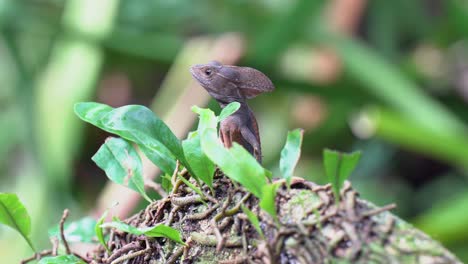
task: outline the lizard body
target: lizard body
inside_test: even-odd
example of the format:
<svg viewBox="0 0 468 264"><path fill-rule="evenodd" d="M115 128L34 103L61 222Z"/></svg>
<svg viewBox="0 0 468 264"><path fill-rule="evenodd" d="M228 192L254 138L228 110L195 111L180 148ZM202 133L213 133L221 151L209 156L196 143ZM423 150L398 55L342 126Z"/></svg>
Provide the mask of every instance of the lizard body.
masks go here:
<svg viewBox="0 0 468 264"><path fill-rule="evenodd" d="M269 78L259 71L253 68L224 65L218 62L214 61L207 64L196 65L192 66L190 70L193 76L210 95L215 98L222 108L232 102L239 102L241 106L236 112L222 121L220 125L220 137L225 147L230 148L233 142L237 142L253 154L257 161L261 163L262 158L261 149L261 144L258 126L256 119L246 100L254 97L261 93L271 91L275 88Z"/></svg>

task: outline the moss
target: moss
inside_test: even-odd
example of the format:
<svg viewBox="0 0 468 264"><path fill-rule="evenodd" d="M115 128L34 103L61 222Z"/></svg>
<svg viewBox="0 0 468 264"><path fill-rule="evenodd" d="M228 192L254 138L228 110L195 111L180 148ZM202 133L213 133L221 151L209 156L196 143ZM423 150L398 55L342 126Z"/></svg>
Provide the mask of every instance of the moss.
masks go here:
<svg viewBox="0 0 468 264"><path fill-rule="evenodd" d="M303 221L308 218L311 220L310 217L315 217L311 213L315 210L322 205L322 202L316 193L312 192L308 190L290 190L295 193L288 201L281 206L280 210L280 214L284 216L281 220L283 222L298 222Z"/></svg>

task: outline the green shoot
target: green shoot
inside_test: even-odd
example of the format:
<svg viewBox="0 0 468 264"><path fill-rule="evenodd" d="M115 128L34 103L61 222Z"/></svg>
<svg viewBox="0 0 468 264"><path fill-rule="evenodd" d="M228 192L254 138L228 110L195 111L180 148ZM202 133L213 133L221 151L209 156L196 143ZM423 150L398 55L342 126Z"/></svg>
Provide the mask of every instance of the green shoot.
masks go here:
<svg viewBox="0 0 468 264"><path fill-rule="evenodd" d="M357 151L349 154L331 150L325 149L323 154L324 156L324 166L327 177L332 186L332 187L337 203L340 199L340 190L344 182L351 174L358 163L361 156L361 152Z"/></svg>
<svg viewBox="0 0 468 264"><path fill-rule="evenodd" d="M288 132L286 143L284 147L281 152L280 165L280 169L282 174L282 178L286 180L288 188L289 187L291 179L293 175L294 170L299 160L301 152L301 148L304 130L302 129L297 129Z"/></svg>

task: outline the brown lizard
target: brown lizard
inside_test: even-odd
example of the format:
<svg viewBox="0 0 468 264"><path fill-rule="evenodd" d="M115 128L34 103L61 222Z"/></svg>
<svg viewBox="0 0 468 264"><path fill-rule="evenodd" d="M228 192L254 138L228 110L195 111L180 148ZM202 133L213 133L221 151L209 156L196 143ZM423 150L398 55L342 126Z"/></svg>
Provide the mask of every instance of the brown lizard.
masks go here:
<svg viewBox="0 0 468 264"><path fill-rule="evenodd" d="M240 108L230 116L220 122L220 137L225 147L230 148L233 142L237 142L245 148L261 163L262 159L261 145L258 126L256 119L252 111L246 102L246 99L250 99L261 93L273 91L274 87L270 79L263 73L253 68L223 65L215 60L207 64L201 64L192 66L190 70L193 76L200 84L220 105L223 108L232 102L240 102Z"/></svg>

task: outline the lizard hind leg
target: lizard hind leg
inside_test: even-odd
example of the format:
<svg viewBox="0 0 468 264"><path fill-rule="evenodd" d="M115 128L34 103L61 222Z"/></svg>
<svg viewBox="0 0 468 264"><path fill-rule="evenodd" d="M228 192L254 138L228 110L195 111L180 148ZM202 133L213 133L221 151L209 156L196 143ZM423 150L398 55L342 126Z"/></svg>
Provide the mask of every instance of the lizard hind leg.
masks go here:
<svg viewBox="0 0 468 264"><path fill-rule="evenodd" d="M262 156L260 143L257 139L257 138L248 127L242 127L240 132L241 132L243 138L252 146L253 150L253 154L257 161L261 164L262 160Z"/></svg>

